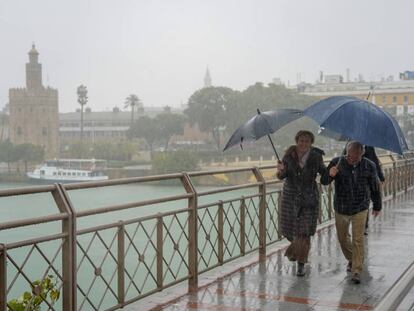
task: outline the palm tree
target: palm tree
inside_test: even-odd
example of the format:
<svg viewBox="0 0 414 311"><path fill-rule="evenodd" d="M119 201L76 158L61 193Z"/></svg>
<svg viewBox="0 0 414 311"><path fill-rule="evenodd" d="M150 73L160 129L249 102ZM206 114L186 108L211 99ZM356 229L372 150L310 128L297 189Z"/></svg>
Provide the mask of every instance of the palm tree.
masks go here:
<svg viewBox="0 0 414 311"><path fill-rule="evenodd" d="M84 107L87 103L88 99L86 86L82 85L81 85L77 88L78 102L81 106L81 115L80 134L80 139L82 145L83 139L83 115Z"/></svg>
<svg viewBox="0 0 414 311"><path fill-rule="evenodd" d="M141 101L136 94L130 94L126 99L125 104L125 108L131 107L131 125L133 124L134 120L134 114L136 107L138 112L142 112L143 110L143 106Z"/></svg>

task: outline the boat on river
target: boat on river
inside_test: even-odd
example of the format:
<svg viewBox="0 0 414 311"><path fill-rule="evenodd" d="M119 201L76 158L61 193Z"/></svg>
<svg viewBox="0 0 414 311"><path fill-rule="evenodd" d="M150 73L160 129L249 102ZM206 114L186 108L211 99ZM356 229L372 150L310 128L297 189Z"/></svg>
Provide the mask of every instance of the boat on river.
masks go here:
<svg viewBox="0 0 414 311"><path fill-rule="evenodd" d="M32 172L28 172L27 175L32 180L52 182L74 182L107 180L108 176L105 174L106 166L106 160L90 159L55 159L53 160L48 160L44 163L36 167Z"/></svg>

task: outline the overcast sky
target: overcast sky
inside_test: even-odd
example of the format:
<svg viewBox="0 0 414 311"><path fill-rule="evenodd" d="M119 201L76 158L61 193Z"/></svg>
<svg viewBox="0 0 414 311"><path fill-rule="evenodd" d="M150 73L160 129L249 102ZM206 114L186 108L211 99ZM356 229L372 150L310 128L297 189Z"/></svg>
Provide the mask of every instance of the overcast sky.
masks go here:
<svg viewBox="0 0 414 311"><path fill-rule="evenodd" d="M125 98L132 93L138 94L145 106L179 106L187 101L189 96L203 85L203 78L208 65L215 86L226 86L241 90L258 81L268 83L276 76L295 85L299 71L303 80L314 83L320 71L345 74L346 68L350 68L352 78L363 72L365 79L376 79L405 70L414 70L414 49L413 24L414 0L285 0L162 0L69 0L0 0L0 109L8 102L8 89L25 85L25 65L32 42L35 42L43 68L43 83L59 89L59 111L73 111L77 108L76 87L84 83L89 89L89 107L96 111L123 105Z"/></svg>

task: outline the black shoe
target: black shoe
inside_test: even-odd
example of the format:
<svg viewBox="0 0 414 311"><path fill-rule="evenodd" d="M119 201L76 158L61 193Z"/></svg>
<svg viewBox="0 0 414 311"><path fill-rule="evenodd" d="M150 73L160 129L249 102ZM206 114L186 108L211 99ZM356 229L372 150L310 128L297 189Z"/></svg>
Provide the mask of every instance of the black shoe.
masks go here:
<svg viewBox="0 0 414 311"><path fill-rule="evenodd" d="M368 228L366 228L364 232L364 235L367 236L368 234Z"/></svg>
<svg viewBox="0 0 414 311"><path fill-rule="evenodd" d="M353 262L349 261L346 269L347 272L351 272L352 270L352 263Z"/></svg>
<svg viewBox="0 0 414 311"><path fill-rule="evenodd" d="M305 263L298 263L297 268L298 268L297 272L297 276L300 277L304 276L305 275L304 264Z"/></svg>
<svg viewBox="0 0 414 311"><path fill-rule="evenodd" d="M361 280L360 279L360 274L358 273L354 273L351 280L354 284L360 284Z"/></svg>

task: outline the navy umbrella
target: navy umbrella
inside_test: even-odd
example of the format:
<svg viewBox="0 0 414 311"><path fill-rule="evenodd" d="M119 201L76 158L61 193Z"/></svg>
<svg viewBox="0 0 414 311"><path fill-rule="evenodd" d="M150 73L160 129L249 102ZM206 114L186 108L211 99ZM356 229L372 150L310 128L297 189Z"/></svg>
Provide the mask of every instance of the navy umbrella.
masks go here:
<svg viewBox="0 0 414 311"><path fill-rule="evenodd" d="M285 125L303 116L303 111L297 109L283 108L272 111L261 112L257 109L258 114L239 127L232 135L223 150L224 151L236 145L240 145L242 148L242 143L247 140L257 140L267 135L271 143L277 158L279 159L279 157L272 141L270 135Z"/></svg>
<svg viewBox="0 0 414 311"><path fill-rule="evenodd" d="M355 97L345 96L333 96L317 102L311 106L304 110L304 115L309 117L316 121L320 126L323 134L329 137L338 139L357 140L363 144L381 148L401 154L408 149L407 143L400 127L397 122L390 114L379 107L367 101Z"/></svg>

